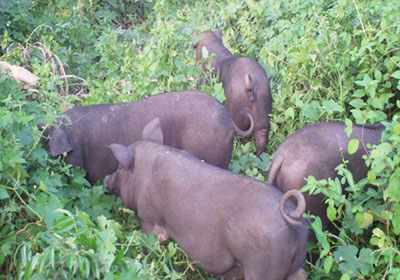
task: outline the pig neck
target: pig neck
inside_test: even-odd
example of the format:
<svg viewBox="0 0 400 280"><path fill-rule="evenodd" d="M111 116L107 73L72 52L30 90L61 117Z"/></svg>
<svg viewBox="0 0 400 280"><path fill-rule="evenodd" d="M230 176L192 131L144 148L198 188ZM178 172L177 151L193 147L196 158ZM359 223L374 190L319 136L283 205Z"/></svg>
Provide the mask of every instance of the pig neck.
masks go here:
<svg viewBox="0 0 400 280"><path fill-rule="evenodd" d="M221 69L222 64L228 59L235 58L235 56L221 43L216 43L214 44L210 44L207 48L207 50L208 48L210 53L214 53L216 56L214 62L217 68L217 69Z"/></svg>

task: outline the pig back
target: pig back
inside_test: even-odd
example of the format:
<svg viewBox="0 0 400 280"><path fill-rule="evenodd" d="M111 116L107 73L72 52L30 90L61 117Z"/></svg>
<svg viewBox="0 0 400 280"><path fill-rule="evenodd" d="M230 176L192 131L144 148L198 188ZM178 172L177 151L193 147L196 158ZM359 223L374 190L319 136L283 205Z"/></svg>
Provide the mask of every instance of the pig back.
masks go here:
<svg viewBox="0 0 400 280"><path fill-rule="evenodd" d="M195 91L188 91L184 92L172 92L155 95L135 102L115 104L103 104L88 106L76 107L66 111L62 121L62 128L66 130L73 149L68 154L66 158L67 162L81 167L87 170L87 178L93 183L116 170L118 165L111 152L107 146L113 143L128 145L140 139L143 128L150 121L156 117L160 118L165 144L188 151L204 161L222 168L227 168L231 157L234 131L233 123L228 113L221 104L212 97L204 93Z"/></svg>

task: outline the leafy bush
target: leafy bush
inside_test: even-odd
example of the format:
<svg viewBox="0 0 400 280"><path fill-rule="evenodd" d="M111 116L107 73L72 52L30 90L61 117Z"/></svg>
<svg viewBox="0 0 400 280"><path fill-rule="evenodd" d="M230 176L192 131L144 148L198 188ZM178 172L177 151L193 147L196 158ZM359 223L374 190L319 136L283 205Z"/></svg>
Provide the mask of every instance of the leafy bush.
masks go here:
<svg viewBox="0 0 400 280"><path fill-rule="evenodd" d="M398 279L400 275L399 265L400 261L400 252L398 248L400 229L400 217L398 212L400 199L399 185L400 157L399 150L395 148L400 146L400 127L399 116L396 116L392 122L388 123L382 137L382 143L374 147L366 161L367 165L371 168L366 178L354 183L352 174L346 169L344 164L338 166L337 169L342 178L317 181L311 175L304 189L316 194L323 193L327 198L328 209L327 210L328 218L334 223L338 230L337 236L327 232L323 233L321 229L321 222L318 217L312 225L319 243L315 249L319 252L320 258L314 268L317 278L328 274L335 275L334 279L350 279L354 277L362 279L368 278L377 279ZM343 188L345 184L349 185L346 189L347 195L344 195Z"/></svg>
<svg viewBox="0 0 400 280"><path fill-rule="evenodd" d="M273 103L270 140L267 150L259 159L254 154L254 141L236 141L230 169L263 180L267 178L269 161L277 146L290 134L308 123L334 120L359 123L383 122L386 127L381 144L372 148L366 163L372 168L365 180L354 182L344 163L338 167L341 178L318 181L310 179L305 189L325 194L328 207L328 216L337 228L337 232L322 232L318 218L311 224L318 241L310 244L309 253L320 256L315 264L307 263L309 279L400 279L400 259L398 247L400 230L399 104L400 76L400 5L397 0L347 1L299 0L285 1L206 1L171 1L81 0L63 1L21 0L16 2L0 0L0 53L2 60L25 66L39 76L39 86L27 90L5 75L0 76L0 279L86 278L97 279L207 279L206 274L190 263L174 241L160 247L155 237L141 234L136 214L125 208L120 200L106 194L102 185L89 186L83 170L66 165L61 159L52 159L41 145L41 132L36 128L39 123L50 124L60 112L71 106L135 100L164 91L194 89L202 77L200 66L195 63L191 38L194 31L222 28L225 45L236 55L248 55L259 61L271 79ZM224 100L222 85L215 78L207 77L200 88L220 100ZM341 189L348 183L347 196Z"/></svg>

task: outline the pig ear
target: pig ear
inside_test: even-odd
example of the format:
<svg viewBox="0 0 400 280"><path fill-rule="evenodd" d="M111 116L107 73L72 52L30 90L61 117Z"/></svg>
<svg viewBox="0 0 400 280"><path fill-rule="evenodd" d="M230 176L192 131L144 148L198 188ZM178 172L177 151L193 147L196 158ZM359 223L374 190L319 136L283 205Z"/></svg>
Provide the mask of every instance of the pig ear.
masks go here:
<svg viewBox="0 0 400 280"><path fill-rule="evenodd" d="M248 74L246 74L245 77L245 88L247 93L248 93L250 101L254 101L255 98L254 93L252 80L250 75Z"/></svg>
<svg viewBox="0 0 400 280"><path fill-rule="evenodd" d="M112 151L115 157L119 162L125 169L130 169L132 165L134 157L133 154L132 150L128 147L123 145L114 143L108 146Z"/></svg>
<svg viewBox="0 0 400 280"><path fill-rule="evenodd" d="M67 132L64 127L59 127L59 128L55 130L53 134L51 136L49 143L49 150L52 157L55 157L64 153L67 153L73 150L73 147L70 140Z"/></svg>
<svg viewBox="0 0 400 280"><path fill-rule="evenodd" d="M222 31L218 28L213 31L217 38L221 39L222 41Z"/></svg>
<svg viewBox="0 0 400 280"><path fill-rule="evenodd" d="M148 123L144 128L142 134L142 139L144 140L148 140L156 142L160 144L163 144L163 135L159 118L157 117Z"/></svg>

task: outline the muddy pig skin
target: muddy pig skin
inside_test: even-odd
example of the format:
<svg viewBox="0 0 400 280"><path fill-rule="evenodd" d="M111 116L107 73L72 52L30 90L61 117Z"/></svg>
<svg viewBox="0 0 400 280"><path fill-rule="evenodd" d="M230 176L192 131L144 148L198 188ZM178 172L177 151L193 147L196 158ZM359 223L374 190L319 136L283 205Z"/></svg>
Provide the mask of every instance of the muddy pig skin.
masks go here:
<svg viewBox="0 0 400 280"><path fill-rule="evenodd" d="M248 118L239 113L244 108L250 108L254 121L254 133L256 144L256 151L258 156L265 150L268 139L269 127L269 115L271 112L272 101L269 81L263 68L256 61L249 57L236 57L225 48L222 41L222 32L218 29L214 31L204 31L199 35L203 38L195 44L196 53L196 61L202 60L202 48L205 47L211 55L213 52L216 56L212 63L215 73L220 72L220 80L223 84L226 97L225 105L239 129L247 129L250 125ZM197 32L193 37L197 37Z"/></svg>
<svg viewBox="0 0 400 280"><path fill-rule="evenodd" d="M366 153L364 146L361 142L373 144L379 144L382 132L384 128L381 124L360 126L355 124L349 139L344 131L346 127L344 123L334 122L322 122L306 126L289 136L277 149L273 158L269 172L268 184L272 184L284 192L293 189L299 189L305 185L307 177L312 175L318 180L337 177L337 173L335 169L337 165L341 164L343 159L348 161L347 166L356 181L366 177L368 169L362 156ZM308 211L321 218L324 228L328 227L329 223L326 213L327 206L323 201L323 194L309 196L306 192L305 197ZM348 155L348 143L351 138L357 138L361 141L356 154Z"/></svg>
<svg viewBox="0 0 400 280"><path fill-rule="evenodd" d="M161 242L168 238L174 239L195 263L211 274L229 279L266 280L299 280L306 279L304 268L307 245L307 232L302 215L305 209L304 197L299 191L293 190L284 194L279 190L260 181L221 169L203 162L189 153L162 144L164 136L157 117L144 128L142 139L128 146L116 144L109 145L120 164L118 170L105 178L104 184L108 191L121 197L125 205L138 213L142 232L155 234ZM297 207L291 200L296 201Z"/></svg>
<svg viewBox="0 0 400 280"><path fill-rule="evenodd" d="M135 102L116 104L105 104L77 107L70 109L51 127L44 132L44 136L48 136L44 142L45 147L53 157L66 153L66 162L86 169L88 180L93 183L116 170L118 163L107 146L113 143L117 143L127 145L140 139L143 128L152 118L159 117L166 144L188 151L206 162L222 168L227 168L231 158L234 134L245 136L251 133L252 127L247 131L242 131L237 128L225 108L215 99L209 95L198 91L185 91L183 92L171 92L151 96ZM251 114L247 111L243 112L251 118Z"/></svg>

